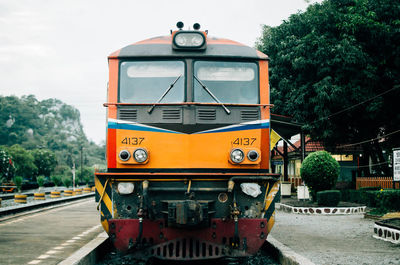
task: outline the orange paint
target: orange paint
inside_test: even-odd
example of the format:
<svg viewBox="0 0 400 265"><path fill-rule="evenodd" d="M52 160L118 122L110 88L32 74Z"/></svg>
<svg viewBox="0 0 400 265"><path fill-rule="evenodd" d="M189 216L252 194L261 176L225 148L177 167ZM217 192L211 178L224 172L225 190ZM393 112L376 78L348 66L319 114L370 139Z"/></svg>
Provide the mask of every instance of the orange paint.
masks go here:
<svg viewBox="0 0 400 265"><path fill-rule="evenodd" d="M109 59L109 73L108 94L108 102L113 103L117 103L118 101L118 88L119 68L119 61L116 59ZM114 105L110 105L108 109L108 118L117 118L117 107Z"/></svg>
<svg viewBox="0 0 400 265"><path fill-rule="evenodd" d="M262 104L269 105L269 93L268 70L268 61L259 61L260 91L260 103ZM262 168L269 168L269 160L270 140L269 142L270 129L261 131L261 140L262 138L261 147L262 152L261 154ZM270 119L270 106L266 107L261 107L261 119Z"/></svg>
<svg viewBox="0 0 400 265"><path fill-rule="evenodd" d="M109 159L115 159L117 168L220 168L241 169L245 168L252 169L263 169L260 165L261 158L255 162L249 161L246 157L242 164L233 164L230 160L230 153L233 148L240 148L244 151L246 156L249 150L256 150L260 152L261 148L261 131L268 129L258 129L228 132L209 133L199 134L184 134L157 132L139 131L118 129L116 132L116 149L114 158L110 156ZM121 162L117 156L120 150L126 149L130 151L139 147L144 148L149 152L149 158L146 164L142 164L132 163L132 158L126 162ZM125 137L144 138L137 146L123 144ZM237 138L242 139L240 144L233 144Z"/></svg>

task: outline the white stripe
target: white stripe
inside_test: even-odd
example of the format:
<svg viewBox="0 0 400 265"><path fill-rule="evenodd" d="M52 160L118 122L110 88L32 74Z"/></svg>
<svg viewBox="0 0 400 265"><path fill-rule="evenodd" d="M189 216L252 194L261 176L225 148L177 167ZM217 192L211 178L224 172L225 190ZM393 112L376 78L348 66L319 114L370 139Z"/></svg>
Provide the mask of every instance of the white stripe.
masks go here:
<svg viewBox="0 0 400 265"><path fill-rule="evenodd" d="M266 120L259 120L247 122L231 125L223 127L221 127L213 129L202 131L194 133L194 134L198 134L202 133L215 131L228 129L233 128L235 128L247 125L253 125L267 123L269 122L269 119L264 119Z"/></svg>
<svg viewBox="0 0 400 265"><path fill-rule="evenodd" d="M167 132L171 132L175 133L182 134L181 132L174 131L162 128L146 125L144 124L131 121L126 121L115 119L109 118L108 121L114 122L118 124L122 124L135 125L140 127L153 129L160 130Z"/></svg>

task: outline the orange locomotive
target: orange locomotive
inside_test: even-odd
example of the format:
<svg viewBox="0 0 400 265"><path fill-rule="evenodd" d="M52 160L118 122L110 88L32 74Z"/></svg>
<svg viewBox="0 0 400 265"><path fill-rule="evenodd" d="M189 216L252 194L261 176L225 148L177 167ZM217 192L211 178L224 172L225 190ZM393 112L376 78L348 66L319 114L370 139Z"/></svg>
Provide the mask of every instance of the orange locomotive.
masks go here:
<svg viewBox="0 0 400 265"><path fill-rule="evenodd" d="M162 259L189 260L239 257L254 254L261 247L274 223L274 206L278 191L278 176L269 172L269 155L270 111L268 77L268 57L262 53L234 41L209 37L207 31L203 32L198 24L194 24L194 30L182 30L183 25L180 21L176 30L169 36L153 38L135 43L113 53L109 57L109 73L107 127L107 173L96 173L96 198L99 203L101 214L101 222L116 248L121 251L131 251L143 258L154 257Z"/></svg>

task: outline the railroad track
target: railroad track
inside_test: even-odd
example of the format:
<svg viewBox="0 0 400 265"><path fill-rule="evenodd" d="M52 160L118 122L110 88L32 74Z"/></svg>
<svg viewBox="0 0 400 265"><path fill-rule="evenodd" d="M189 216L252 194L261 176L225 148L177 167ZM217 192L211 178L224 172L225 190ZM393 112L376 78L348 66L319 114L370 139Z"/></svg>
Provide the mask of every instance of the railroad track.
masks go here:
<svg viewBox="0 0 400 265"><path fill-rule="evenodd" d="M286 263L293 257L290 257L291 253L287 255L281 252L276 246L276 240L272 239L271 242L266 241L266 242L262 248L256 255L240 260L239 263L231 261L214 260L178 262L155 260L150 260L146 262L136 259L130 255L119 255L113 250L112 245L109 241L108 236L105 232L98 234L98 237L93 240L58 265L84 264L91 265L118 265L122 264L141 265L179 265L184 265L188 264L192 265L213 264L216 262L222 265L229 264L262 265L293 264L301 264L303 263L291 260L292 263Z"/></svg>

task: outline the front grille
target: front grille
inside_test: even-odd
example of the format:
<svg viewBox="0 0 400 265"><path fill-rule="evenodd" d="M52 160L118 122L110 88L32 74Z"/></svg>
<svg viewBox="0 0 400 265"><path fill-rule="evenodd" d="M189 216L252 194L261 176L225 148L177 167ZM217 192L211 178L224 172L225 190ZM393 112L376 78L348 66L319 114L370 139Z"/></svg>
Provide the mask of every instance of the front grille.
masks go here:
<svg viewBox="0 0 400 265"><path fill-rule="evenodd" d="M198 109L197 114L198 119L201 120L215 120L216 118L216 110L214 109Z"/></svg>
<svg viewBox="0 0 400 265"><path fill-rule="evenodd" d="M259 118L259 111L257 110L242 110L241 113L241 120L244 121L258 120Z"/></svg>
<svg viewBox="0 0 400 265"><path fill-rule="evenodd" d="M119 109L119 119L123 120L136 121L137 119L137 110L135 109Z"/></svg>
<svg viewBox="0 0 400 265"><path fill-rule="evenodd" d="M181 119L181 110L179 109L164 109L162 112L162 119L167 120L176 120Z"/></svg>
<svg viewBox="0 0 400 265"><path fill-rule="evenodd" d="M160 259L186 260L192 260L208 258L220 258L226 255L224 246L219 245L190 238L185 238L181 239L177 239L154 246L149 248L151 255Z"/></svg>

